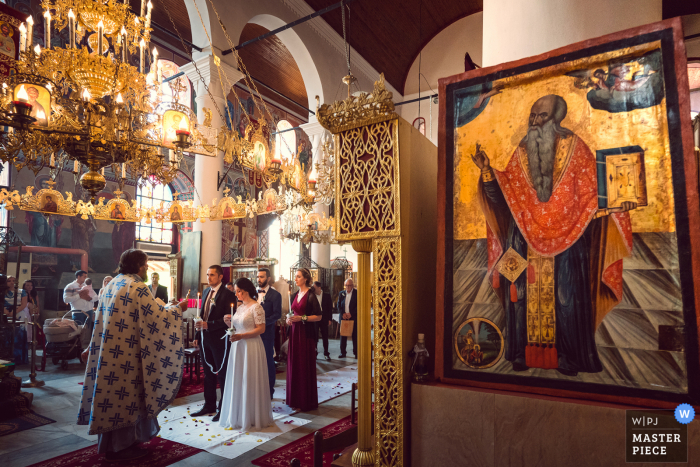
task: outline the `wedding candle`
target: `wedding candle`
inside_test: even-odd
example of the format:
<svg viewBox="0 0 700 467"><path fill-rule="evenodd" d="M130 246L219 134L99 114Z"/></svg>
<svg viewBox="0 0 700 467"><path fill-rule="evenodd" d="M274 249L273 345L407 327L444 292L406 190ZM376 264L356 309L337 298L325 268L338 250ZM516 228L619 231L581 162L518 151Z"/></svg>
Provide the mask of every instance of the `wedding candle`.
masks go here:
<svg viewBox="0 0 700 467"><path fill-rule="evenodd" d="M197 301L198 305L197 306L198 312L197 312L199 316L199 311L201 308L201 294L202 293L198 292L198 297Z"/></svg>
<svg viewBox="0 0 700 467"><path fill-rule="evenodd" d="M32 16L30 15L27 19L27 33L25 45L25 50L30 50L31 46L33 42L33 29L34 21Z"/></svg>
<svg viewBox="0 0 700 467"><path fill-rule="evenodd" d="M100 20L98 24L98 40L97 53L102 56L103 50L103 44L104 28L104 24L102 20Z"/></svg>
<svg viewBox="0 0 700 467"><path fill-rule="evenodd" d="M22 23L19 28L20 34L19 44L20 52L24 52L26 49L27 27L26 29L25 23Z"/></svg>
<svg viewBox="0 0 700 467"><path fill-rule="evenodd" d="M72 10L73 9L71 9L68 14L69 24L69 34L70 48L74 48L76 47L75 40L75 16Z"/></svg>
<svg viewBox="0 0 700 467"><path fill-rule="evenodd" d="M144 73L144 52L145 42L142 38L139 44L140 52L140 59L139 63L140 63L139 69L140 73Z"/></svg>
<svg viewBox="0 0 700 467"><path fill-rule="evenodd" d="M233 309L234 305L235 304L231 303L231 315L233 315L234 311Z"/></svg>
<svg viewBox="0 0 700 467"><path fill-rule="evenodd" d="M45 13L44 12L45 23L44 28L45 28L44 32L44 36L45 48L49 48L50 50L50 37L51 25L50 27L51 21L51 15L49 10L47 9Z"/></svg>

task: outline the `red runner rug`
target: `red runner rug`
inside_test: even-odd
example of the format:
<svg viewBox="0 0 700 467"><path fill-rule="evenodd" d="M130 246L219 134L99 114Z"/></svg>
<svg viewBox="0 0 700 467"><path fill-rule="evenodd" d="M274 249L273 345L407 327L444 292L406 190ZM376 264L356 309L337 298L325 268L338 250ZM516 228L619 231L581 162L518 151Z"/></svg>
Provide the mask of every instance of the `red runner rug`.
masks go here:
<svg viewBox="0 0 700 467"><path fill-rule="evenodd" d="M313 432L299 439L269 453L252 461L252 464L261 467L288 467L291 460L295 458L301 460L301 467L313 467ZM353 426L349 416L333 423L319 430L323 433L325 439L345 431ZM323 466L330 466L333 459L333 455L342 451L342 449L337 450L324 453L323 458Z"/></svg>
<svg viewBox="0 0 700 467"><path fill-rule="evenodd" d="M199 449L156 437L146 443L141 444L140 447L148 450L150 454L131 462L107 462L103 455L97 454L97 445L98 444L31 465L30 467L112 467L116 466L141 467L165 467L203 451Z"/></svg>

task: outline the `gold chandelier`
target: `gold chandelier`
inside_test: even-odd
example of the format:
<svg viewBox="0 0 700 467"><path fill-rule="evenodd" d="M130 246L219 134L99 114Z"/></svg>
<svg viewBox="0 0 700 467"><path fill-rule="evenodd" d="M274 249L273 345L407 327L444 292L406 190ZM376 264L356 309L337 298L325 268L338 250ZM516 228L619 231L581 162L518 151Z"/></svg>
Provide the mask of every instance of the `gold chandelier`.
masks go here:
<svg viewBox="0 0 700 467"><path fill-rule="evenodd" d="M300 241L307 244L314 243L319 243L323 244L332 243L337 243L335 236L335 223L333 217L326 217L325 214L321 214L314 212L307 212L299 207L286 210L281 217L280 237L284 239L288 239L296 241Z"/></svg>
<svg viewBox="0 0 700 467"><path fill-rule="evenodd" d="M80 178L80 185L92 195L91 203L106 184L99 170L108 165L124 180L129 176L168 184L175 178L184 150L209 154L215 153L215 142L208 141L196 127L196 118L189 108L177 102L160 103L162 75L159 69L156 49L148 53L152 4L143 4L140 17L130 13L128 4L108 0L46 0L41 4L44 8L45 43L50 45L52 28L69 30L69 48L41 48L37 45L32 47L32 18L20 26L20 57L16 73L3 84L0 99L0 125L11 128L0 135L0 160L13 162L18 170L27 167L36 172L50 166L53 177L67 165L78 176L85 165L88 169ZM129 64L130 56L139 53L139 68Z"/></svg>

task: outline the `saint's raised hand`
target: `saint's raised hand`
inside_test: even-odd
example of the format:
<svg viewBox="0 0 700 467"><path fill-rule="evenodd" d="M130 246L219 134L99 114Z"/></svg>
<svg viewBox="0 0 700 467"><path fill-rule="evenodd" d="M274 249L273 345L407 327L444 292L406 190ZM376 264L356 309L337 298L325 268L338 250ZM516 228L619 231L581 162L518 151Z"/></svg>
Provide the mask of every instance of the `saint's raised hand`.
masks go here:
<svg viewBox="0 0 700 467"><path fill-rule="evenodd" d="M490 167L490 160L484 151L481 150L481 146L478 142L476 145L476 154L472 155L472 159L479 169L483 170L484 169Z"/></svg>

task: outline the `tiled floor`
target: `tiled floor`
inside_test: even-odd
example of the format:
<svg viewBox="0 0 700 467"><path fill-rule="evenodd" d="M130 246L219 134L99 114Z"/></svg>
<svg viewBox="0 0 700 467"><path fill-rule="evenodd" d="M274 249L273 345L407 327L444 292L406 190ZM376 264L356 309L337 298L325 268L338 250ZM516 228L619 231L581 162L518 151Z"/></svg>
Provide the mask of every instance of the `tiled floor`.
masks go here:
<svg viewBox="0 0 700 467"><path fill-rule="evenodd" d="M48 362L45 373L37 372L38 378L46 382L45 387L25 390L34 393L33 410L39 414L55 420L55 423L6 436L0 438L0 456L3 466L12 467L22 467L90 446L97 442L97 436L87 435L88 427L75 425L82 386L78 383L83 382L84 366L74 359L65 371ZM334 422L350 414L350 393L320 404L317 410L294 415L313 421L297 429L284 434L232 460L225 459L207 452L203 452L171 465L200 467L213 465L230 466L252 466L251 461L257 458ZM317 362L317 373L323 373L356 363L355 358L335 359L339 354L339 340L330 340L331 363L319 358ZM15 372L16 376L27 379L30 367L26 365L21 367ZM279 373L277 377L277 386L285 385L286 373ZM203 400L203 394L188 396L194 401Z"/></svg>

